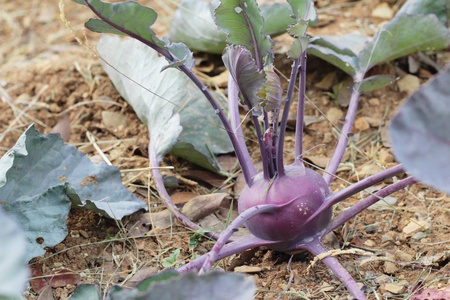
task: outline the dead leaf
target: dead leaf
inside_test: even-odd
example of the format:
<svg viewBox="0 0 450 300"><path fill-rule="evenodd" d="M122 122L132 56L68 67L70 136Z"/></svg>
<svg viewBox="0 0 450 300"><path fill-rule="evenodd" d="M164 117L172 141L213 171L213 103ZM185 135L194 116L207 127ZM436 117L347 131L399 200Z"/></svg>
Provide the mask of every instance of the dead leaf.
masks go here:
<svg viewBox="0 0 450 300"><path fill-rule="evenodd" d="M241 172L237 177L234 185L233 190L235 194L240 195L243 189L245 188L246 184L244 176Z"/></svg>
<svg viewBox="0 0 450 300"><path fill-rule="evenodd" d="M135 236L143 236L153 228L157 228L164 229L168 228L172 225L174 221L174 217L172 215L169 210L166 209L158 212L146 212L148 213L139 212L133 215L133 216L128 223L127 228L129 231L130 235Z"/></svg>
<svg viewBox="0 0 450 300"><path fill-rule="evenodd" d="M81 278L79 274L74 273L74 272L67 269L61 269L59 270L55 270L50 272L50 275L55 275L50 279L50 283L53 288L61 287L65 287L70 284L70 285L75 286L79 282Z"/></svg>
<svg viewBox="0 0 450 300"><path fill-rule="evenodd" d="M133 275L131 279L128 280L124 286L130 288L131 288L135 287L138 283L147 278L159 272L160 271L159 268L155 267L146 267L139 270Z"/></svg>
<svg viewBox="0 0 450 300"><path fill-rule="evenodd" d="M304 160L309 162L321 168L326 168L330 160L330 158L329 157L321 156L307 155L309 156L304 156Z"/></svg>
<svg viewBox="0 0 450 300"><path fill-rule="evenodd" d="M314 86L317 88L325 90L329 90L336 82L337 80L337 76L336 72L331 72L324 76L321 81L315 84Z"/></svg>
<svg viewBox="0 0 450 300"><path fill-rule="evenodd" d="M32 266L31 269L31 278L36 278L37 279L34 279L30 280L30 284L32 288L35 293L40 294L45 288L48 284L47 280L44 278L37 278L35 277L39 277L43 276L43 274L39 266Z"/></svg>
<svg viewBox="0 0 450 300"><path fill-rule="evenodd" d="M70 140L71 134L71 130L69 114L65 114L52 129L50 132L51 133L59 133L64 141L67 142Z"/></svg>
<svg viewBox="0 0 450 300"><path fill-rule="evenodd" d="M214 77L210 77L208 80L208 86L213 87L217 86L220 88L226 88L228 83L228 78L229 74L228 70L227 70Z"/></svg>
<svg viewBox="0 0 450 300"><path fill-rule="evenodd" d="M232 155L221 155L217 157L217 160L219 164L224 170L228 172L232 172L238 166L238 162L236 157Z"/></svg>
<svg viewBox="0 0 450 300"><path fill-rule="evenodd" d="M197 194L192 192L177 192L171 195L172 202L173 201L176 205L179 204L183 204L187 202L193 198L197 196Z"/></svg>
<svg viewBox="0 0 450 300"><path fill-rule="evenodd" d="M193 221L201 219L211 214L217 210L222 204L226 206L227 204L223 204L224 201L228 202L229 207L229 201L230 199L228 193L217 193L211 194L198 196L192 199L185 204L181 210L181 212Z"/></svg>
<svg viewBox="0 0 450 300"><path fill-rule="evenodd" d="M121 128L125 128L127 124L126 121L125 115L122 114L117 112L107 111L103 111L102 114L102 120L107 129L112 130L112 131L117 130Z"/></svg>
<svg viewBox="0 0 450 300"><path fill-rule="evenodd" d="M54 299L53 290L52 292L52 287L50 285L46 285L39 295L40 296L36 299L39 300L52 300Z"/></svg>

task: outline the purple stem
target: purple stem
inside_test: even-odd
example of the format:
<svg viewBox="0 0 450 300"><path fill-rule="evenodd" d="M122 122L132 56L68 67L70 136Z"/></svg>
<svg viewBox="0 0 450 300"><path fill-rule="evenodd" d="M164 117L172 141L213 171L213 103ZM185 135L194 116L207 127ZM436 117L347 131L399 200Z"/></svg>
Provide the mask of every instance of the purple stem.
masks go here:
<svg viewBox="0 0 450 300"><path fill-rule="evenodd" d="M331 256L327 256L321 260L334 274L345 286L351 294L354 297L359 300L363 300L367 298L356 282L346 269L340 264L338 260ZM318 239L314 239L312 242L305 245L304 248L309 251L316 256L328 252L328 250L322 245Z"/></svg>
<svg viewBox="0 0 450 300"><path fill-rule="evenodd" d="M277 243L278 242L263 240L251 235L251 236L246 237L225 245L223 247L217 255L216 260L219 260L224 258L241 252L251 248L257 248L255 247L265 246ZM205 254L185 265L177 270L181 274L194 270L200 270L205 261L208 254Z"/></svg>
<svg viewBox="0 0 450 300"><path fill-rule="evenodd" d="M194 223L190 220L178 210L167 191L164 185L164 181L161 175L160 170L156 167L159 167L159 163L157 160L156 155L153 151L149 151L150 166L155 168L152 170L153 178L157 190L164 204L167 208L183 226L185 226L194 230L199 230L201 227ZM219 236L218 234L209 232L204 235L206 235L216 240Z"/></svg>
<svg viewBox="0 0 450 300"><path fill-rule="evenodd" d="M300 158L302 154L303 141L304 111L305 94L306 86L306 71L307 55L305 50L302 55L302 59L300 67L299 84L299 91L298 102L296 123L295 134L295 147L294 145L295 160L301 162ZM308 8L310 3L308 2Z"/></svg>
<svg viewBox="0 0 450 300"><path fill-rule="evenodd" d="M274 210L279 207L278 205L266 204L261 205L257 205L250 208L239 214L239 215L220 235L215 244L211 250L207 255L206 259L199 273L199 274L203 274L209 270L214 262L218 260L217 258L221 250L233 233L237 231L245 222L254 216L262 213Z"/></svg>
<svg viewBox="0 0 450 300"><path fill-rule="evenodd" d="M342 225L365 209L371 205L377 202L381 199L391 194L411 185L417 181L412 177L408 177L408 178L401 180L386 187L374 194L365 198L333 219L326 229L322 236L324 236L328 233L332 231Z"/></svg>
<svg viewBox="0 0 450 300"><path fill-rule="evenodd" d="M280 177L284 176L285 172L283 162L283 158L284 144L285 134L289 112L297 77L297 74L299 70L300 62L300 58L294 61L292 68L284 107L280 127L278 141L278 145L276 151L276 157L277 161L276 168Z"/></svg>
<svg viewBox="0 0 450 300"><path fill-rule="evenodd" d="M262 163L263 167L263 171L264 179L269 180L270 178L269 168L270 160L270 155L266 150L264 146L264 136L261 131L261 127L257 116L252 116L252 120L254 124L256 133L258 140L259 149L260 149Z"/></svg>
<svg viewBox="0 0 450 300"><path fill-rule="evenodd" d="M257 173L246 146L242 129L240 121L239 110L239 101L237 84L233 78L230 73L228 77L228 102L231 126L240 148L242 151L244 161L245 160L250 178L253 178ZM249 182L246 183L249 184Z"/></svg>
<svg viewBox="0 0 450 300"><path fill-rule="evenodd" d="M328 165L323 176L324 179L329 186L338 168L340 162L343 156L348 143L348 134L351 132L356 114L358 103L360 93L359 92L354 84L349 106L345 119L344 125L341 131L341 134L334 152L329 164Z"/></svg>
<svg viewBox="0 0 450 300"><path fill-rule="evenodd" d="M337 203L346 199L367 188L388 178L390 178L396 175L404 172L403 166L400 164L384 170L367 178L356 183L332 195L327 198L325 203L309 218L307 222L313 219L318 215L329 208Z"/></svg>

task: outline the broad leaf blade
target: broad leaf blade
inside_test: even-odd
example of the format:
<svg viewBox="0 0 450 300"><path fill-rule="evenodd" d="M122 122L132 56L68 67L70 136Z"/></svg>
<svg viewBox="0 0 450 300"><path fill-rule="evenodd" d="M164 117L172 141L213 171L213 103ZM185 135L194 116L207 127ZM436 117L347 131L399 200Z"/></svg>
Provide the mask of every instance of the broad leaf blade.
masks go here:
<svg viewBox="0 0 450 300"><path fill-rule="evenodd" d="M189 273L176 277L172 277L168 280L152 283L146 291L140 291L136 289L130 290L118 290L108 295L111 300L120 300L124 299L131 300L143 299L150 300L196 299L197 300L209 300L213 299L222 300L226 300L230 299L237 300L252 300L256 291L253 279L246 278L241 274L217 272L218 271L199 276L195 272Z"/></svg>
<svg viewBox="0 0 450 300"><path fill-rule="evenodd" d="M244 99L246 105L248 105L254 115L262 114L259 108L263 100L257 95L261 88L265 83L265 77L263 72L258 71L258 67L249 50L242 46L228 46L225 50L222 58L226 67L237 84L238 88Z"/></svg>
<svg viewBox="0 0 450 300"><path fill-rule="evenodd" d="M262 32L264 21L261 15L255 0L225 0L216 8L215 15L215 20L220 29L227 33L227 40L229 43L242 46L249 50L256 63L258 70L262 70L263 66L265 62L269 63L273 60L272 43L270 37Z"/></svg>
<svg viewBox="0 0 450 300"><path fill-rule="evenodd" d="M424 87L413 93L405 104L399 111L392 121L390 129L392 138L392 145L396 159L404 165L405 169L409 172L416 178L436 188L444 191L450 194L450 162L449 158L450 148L450 96L450 67L447 67L444 71L433 79Z"/></svg>
<svg viewBox="0 0 450 300"><path fill-rule="evenodd" d="M114 3L106 3L99 0L86 0L85 2L90 9L106 23L128 35L139 39L144 42L155 46L161 49L165 49L165 43L157 37L155 32L150 28L156 20L157 16L156 12L151 8L143 6L133 1ZM94 27L95 31L99 32L100 29L105 28L104 32L111 33L111 31L105 24L101 25L97 20L96 24L91 23L90 25L98 25Z"/></svg>
<svg viewBox="0 0 450 300"><path fill-rule="evenodd" d="M102 299L101 294L101 292L99 286L91 284L83 284L78 286L77 287L73 294L70 298L70 300L98 300Z"/></svg>
<svg viewBox="0 0 450 300"><path fill-rule="evenodd" d="M0 207L0 240L2 245L0 248L0 299L9 298L21 298L22 294L25 290L26 285L28 281L29 271L27 267L26 252L27 243L23 232L17 223Z"/></svg>
<svg viewBox="0 0 450 300"><path fill-rule="evenodd" d="M361 92L369 92L389 85L395 81L395 77L388 75L376 75L364 79L360 84L358 90Z"/></svg>
<svg viewBox="0 0 450 300"><path fill-rule="evenodd" d="M28 205L35 210L40 210L28 203L34 199L42 200L50 206L59 203L63 206L66 204L59 202L69 197L75 207L87 207L110 218L120 219L140 209L146 208L146 203L137 198L122 185L120 171L115 167L104 164L93 164L90 159L72 146L64 145L64 141L56 134L50 134L46 136L40 135L33 126L30 126L12 149L5 154L0 161L0 167L6 165L7 171L4 178L0 178L0 182L6 182L0 189L0 198L11 206L8 210L12 210L15 205ZM54 211L55 218L63 218L67 216L62 207ZM57 189L58 187L62 188L63 195L57 194L62 191ZM9 164L13 158L13 165ZM53 197L53 200L47 199Z"/></svg>
<svg viewBox="0 0 450 300"><path fill-rule="evenodd" d="M321 46L327 48L331 49L337 53L346 55L351 56L357 56L364 48L365 43L367 42L367 38L358 34L352 33L347 35L341 36L335 36L331 35L321 36L314 39L313 44Z"/></svg>
<svg viewBox="0 0 450 300"><path fill-rule="evenodd" d="M401 8L397 13L397 15L404 14L420 14L418 15L434 14L438 17L441 22L448 25L448 16L450 9L450 4L448 0L408 0Z"/></svg>
<svg viewBox="0 0 450 300"><path fill-rule="evenodd" d="M150 151L156 151L159 162L178 142L190 144L195 150L192 156L188 153L183 158L197 163L201 162L206 167L217 172L218 165L214 163L214 154L231 152L232 148L226 133L217 125L219 121L210 105L198 89L191 87L188 77L175 69L168 69L161 73L159 72L167 63L165 59L158 56L156 52L135 40L125 40L109 36L102 36L97 47L100 55L106 62L116 62L114 69L106 63L102 62L103 67L119 92L133 108L140 119L150 128ZM213 124L204 123L211 118L215 118ZM122 59L127 56L131 59Z"/></svg>
<svg viewBox="0 0 450 300"><path fill-rule="evenodd" d="M358 58L354 56L349 55L340 53L332 49L318 45L313 44L309 44L308 49L308 53L320 58L328 62L342 70L351 76L354 77L359 69L358 64Z"/></svg>
<svg viewBox="0 0 450 300"><path fill-rule="evenodd" d="M279 110L281 106L282 98L282 88L281 84L280 79L272 67L265 67L264 71L266 76L266 83L262 87L259 93L261 98L265 100L264 107L265 111L272 111Z"/></svg>
<svg viewBox="0 0 450 300"><path fill-rule="evenodd" d="M447 47L449 40L449 30L439 21L435 15L418 15L414 16L406 15L398 15L378 32L371 42L367 44L359 56L360 60L360 69L365 73L371 68L376 65L382 63L416 52L421 51L438 50Z"/></svg>
<svg viewBox="0 0 450 300"><path fill-rule="evenodd" d="M103 33L108 33L126 36L128 35L126 34L112 26L102 20L98 19L93 19L94 18L91 19L85 23L85 27L94 32Z"/></svg>
<svg viewBox="0 0 450 300"><path fill-rule="evenodd" d="M304 20L313 21L317 19L317 13L314 7L314 3L310 0L287 0L287 1L291 7L295 17L299 20L303 19ZM308 4L309 6L308 15L306 16L305 17L307 8L308 10Z"/></svg>

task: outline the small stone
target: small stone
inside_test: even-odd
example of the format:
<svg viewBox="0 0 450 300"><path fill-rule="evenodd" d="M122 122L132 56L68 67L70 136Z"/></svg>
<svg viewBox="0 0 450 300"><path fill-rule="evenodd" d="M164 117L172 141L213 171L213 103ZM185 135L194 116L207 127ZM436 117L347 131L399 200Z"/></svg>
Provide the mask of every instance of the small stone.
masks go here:
<svg viewBox="0 0 450 300"><path fill-rule="evenodd" d="M393 242L395 239L395 235L396 235L393 231L389 232L383 235L381 239L383 243L386 242Z"/></svg>
<svg viewBox="0 0 450 300"><path fill-rule="evenodd" d="M394 13L392 9L388 4L388 3L383 2L376 7L375 8L372 12L372 17L373 17L390 20L393 17Z"/></svg>
<svg viewBox="0 0 450 300"><path fill-rule="evenodd" d="M402 261L407 262L413 261L413 255L407 253L401 250L397 250L394 255L397 259Z"/></svg>
<svg viewBox="0 0 450 300"><path fill-rule="evenodd" d="M374 280L376 284L380 284L378 285L384 284L392 282L391 281L390 277L388 275L382 274L384 275L379 276Z"/></svg>
<svg viewBox="0 0 450 300"><path fill-rule="evenodd" d="M416 240L420 240L426 237L428 235L424 232L418 232L416 233L411 237Z"/></svg>
<svg viewBox="0 0 450 300"><path fill-rule="evenodd" d="M377 228L377 225L375 224L371 224L365 227L365 229L366 233L372 233L376 232Z"/></svg>
<svg viewBox="0 0 450 300"><path fill-rule="evenodd" d="M249 273L247 274L258 273L262 271L263 270L259 267L255 266L249 266L243 265L245 266L239 266L234 269L235 272L242 273Z"/></svg>
<svg viewBox="0 0 450 300"><path fill-rule="evenodd" d="M380 100L377 98L373 98L368 101L371 106L379 106L380 104Z"/></svg>
<svg viewBox="0 0 450 300"><path fill-rule="evenodd" d="M370 128L369 122L367 121L365 117L361 117L355 120L355 128L359 130L360 131L364 131Z"/></svg>
<svg viewBox="0 0 450 300"><path fill-rule="evenodd" d="M393 263L388 261L387 260L384 264L383 268L385 273L388 274L395 274L398 270L397 266Z"/></svg>
<svg viewBox="0 0 450 300"><path fill-rule="evenodd" d="M331 108L330 108L326 114L328 120L334 124L338 124L338 121L344 117L344 113L339 108L333 107Z"/></svg>
<svg viewBox="0 0 450 300"><path fill-rule="evenodd" d="M333 86L336 81L336 72L332 72L328 74L321 80L321 81L316 84L315 83L315 87L320 88L318 89L328 90Z"/></svg>
<svg viewBox="0 0 450 300"><path fill-rule="evenodd" d="M393 294L401 294L405 292L406 290L405 286L403 284L390 283L383 285L381 288L388 292L392 293Z"/></svg>
<svg viewBox="0 0 450 300"><path fill-rule="evenodd" d="M397 82L397 85L400 91L402 92L411 93L420 87L420 79L416 76L408 74L407 74Z"/></svg>
<svg viewBox="0 0 450 300"><path fill-rule="evenodd" d="M365 117L366 121L368 122L371 127L380 127L383 123L384 122L380 119L368 117Z"/></svg>
<svg viewBox="0 0 450 300"><path fill-rule="evenodd" d="M372 240L368 240L364 242L364 245L371 248L375 246L377 244Z"/></svg>
<svg viewBox="0 0 450 300"><path fill-rule="evenodd" d="M430 227L429 222L424 220L420 221L415 220L411 220L408 225L405 226L402 231L404 233L408 236L411 236L420 231L425 231L429 229Z"/></svg>
<svg viewBox="0 0 450 300"><path fill-rule="evenodd" d="M393 156L387 149L383 148L379 150L379 158L380 162L385 163L392 163L394 161L394 157Z"/></svg>

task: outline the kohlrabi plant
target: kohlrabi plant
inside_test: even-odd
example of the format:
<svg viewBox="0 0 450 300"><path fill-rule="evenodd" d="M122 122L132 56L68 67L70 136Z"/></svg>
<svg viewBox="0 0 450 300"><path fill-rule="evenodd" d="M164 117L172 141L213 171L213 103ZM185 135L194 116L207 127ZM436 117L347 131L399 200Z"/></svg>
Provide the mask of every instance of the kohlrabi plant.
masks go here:
<svg viewBox="0 0 450 300"><path fill-rule="evenodd" d="M228 118L215 96L195 75L192 69L194 65L193 55L185 45L158 38L151 28L157 16L154 10L132 1L112 4L96 0L73 0L92 10L99 18L90 20L84 25L92 31L130 36L154 50L168 61L160 70L165 73L175 68L187 76L209 102L228 136L240 165L246 184L238 203L239 216L221 233L207 233L217 241L209 253L198 258L177 270L181 274L195 269L202 273L208 272L214 262L247 249L262 246L288 253L306 250L321 259L343 283L356 299L365 299L364 293L344 267L334 257L327 255L328 251L321 242L322 238L377 201L416 182L412 176L397 181L364 199L334 218L332 212L334 205L376 184L405 172L403 165L393 166L337 192L331 192L329 188L347 147L357 109L360 93L372 90L390 83L389 78L380 76L366 78L366 74L373 66L413 52L446 48L448 41L448 31L435 16L401 16L381 29L371 42L366 43L363 49L356 53L345 45L341 48L331 46L322 54L337 65L342 65L355 80L349 106L336 148L327 167L322 174L306 167L302 160L307 55L310 39L306 34L308 23L317 16L311 0L288 0L292 19L287 30L294 40L287 54L293 62L286 94L282 89L280 80L273 67L274 56L271 37L263 33L264 21L255 0L222 0L215 8L215 24L226 34L228 45L223 52L222 59L229 72L228 95ZM158 133L172 130L173 113L148 120L150 135L149 156L156 188L165 204L182 225L198 230L199 226L188 219L176 208L164 186L163 178L158 167L171 144L167 135ZM240 125L239 102L247 107L256 132L262 164L262 172L257 172L248 152ZM299 91L295 133L294 162L286 166L283 155L288 116L296 87ZM243 224L247 227L252 235L239 239L231 239L231 235ZM416 33L404 32L407 26L416 26ZM425 39L417 41L411 46L411 35ZM127 57L117 56L118 61L133 59L131 54ZM114 66L116 61L107 61Z"/></svg>

